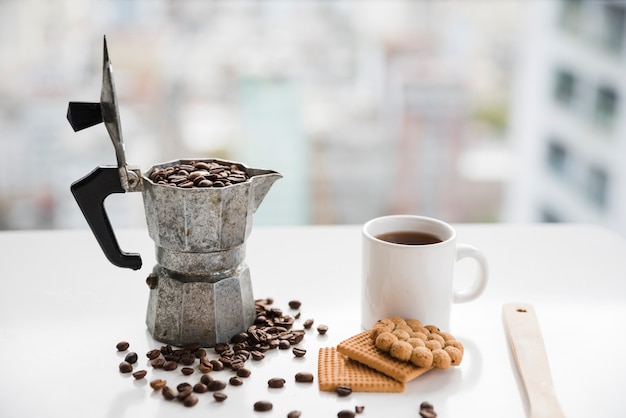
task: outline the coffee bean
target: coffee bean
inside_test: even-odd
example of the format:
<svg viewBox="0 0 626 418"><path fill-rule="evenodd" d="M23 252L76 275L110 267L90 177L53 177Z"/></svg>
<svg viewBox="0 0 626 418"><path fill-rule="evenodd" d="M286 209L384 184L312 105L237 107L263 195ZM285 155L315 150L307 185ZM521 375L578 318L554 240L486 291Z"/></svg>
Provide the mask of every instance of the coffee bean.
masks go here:
<svg viewBox="0 0 626 418"><path fill-rule="evenodd" d="M191 395L193 391L193 387L190 386L186 386L178 390L177 398L180 400L184 400Z"/></svg>
<svg viewBox="0 0 626 418"><path fill-rule="evenodd" d="M266 401L256 401L254 405L254 410L257 411L262 412L266 412L272 410L273 406L272 402Z"/></svg>
<svg viewBox="0 0 626 418"><path fill-rule="evenodd" d="M212 360L211 359L210 363L213 367L213 370L218 371L220 371L224 369L224 364L219 360L214 360L216 359Z"/></svg>
<svg viewBox="0 0 626 418"><path fill-rule="evenodd" d="M170 387L166 386L165 385L162 389L162 394L164 398L168 400L172 400L176 398L176 394L174 392Z"/></svg>
<svg viewBox="0 0 626 418"><path fill-rule="evenodd" d="M294 411L290 411L287 415L287 418L300 418L301 416L301 411L296 410L292 410Z"/></svg>
<svg viewBox="0 0 626 418"><path fill-rule="evenodd" d="M312 373L306 372L297 372L295 376L295 381L298 382L302 382L306 383L313 382L314 380L314 376Z"/></svg>
<svg viewBox="0 0 626 418"><path fill-rule="evenodd" d="M227 399L227 395L225 393L221 392L217 392L213 393L213 398L218 402L222 402L226 400Z"/></svg>
<svg viewBox="0 0 626 418"><path fill-rule="evenodd" d="M198 367L201 372L204 373L208 373L214 370L214 366L208 358L205 357L200 360L200 363Z"/></svg>
<svg viewBox="0 0 626 418"><path fill-rule="evenodd" d="M167 167L156 168L148 174L148 178L154 183L177 187L187 188L198 187L222 187L247 181L250 177L246 172L244 168L234 164L223 163L215 160L175 164Z"/></svg>
<svg viewBox="0 0 626 418"><path fill-rule="evenodd" d="M156 369L161 368L163 368L165 361L163 358L157 358L151 361L151 366Z"/></svg>
<svg viewBox="0 0 626 418"><path fill-rule="evenodd" d="M287 340L280 340L279 342L279 346L278 348L283 350L285 349L289 349L291 346L290 342Z"/></svg>
<svg viewBox="0 0 626 418"><path fill-rule="evenodd" d="M178 364L176 361L170 360L171 361L166 361L163 365L163 369L167 371L171 371L175 370L178 366Z"/></svg>
<svg viewBox="0 0 626 418"><path fill-rule="evenodd" d="M184 390L188 389L192 387L190 383L186 382L181 382L183 383L178 384L176 388L178 392L179 391L180 392Z"/></svg>
<svg viewBox="0 0 626 418"><path fill-rule="evenodd" d="M271 388L282 388L286 382L285 379L281 378L272 378L268 380L268 386Z"/></svg>
<svg viewBox="0 0 626 418"><path fill-rule="evenodd" d="M434 410L434 408L432 404L426 401L425 401L420 404L420 408L419 415L423 418L436 418L437 414Z"/></svg>
<svg viewBox="0 0 626 418"><path fill-rule="evenodd" d="M306 350L302 348L296 347L294 348L293 348L292 352L294 355L294 356L299 358L302 357L306 354Z"/></svg>
<svg viewBox="0 0 626 418"><path fill-rule="evenodd" d="M306 329L310 329L314 323L314 320L312 319L308 319L304 321L303 326Z"/></svg>
<svg viewBox="0 0 626 418"><path fill-rule="evenodd" d="M137 354L134 352L129 352L125 357L125 361L131 364L133 364L137 362L138 358Z"/></svg>
<svg viewBox="0 0 626 418"><path fill-rule="evenodd" d="M251 371L250 370L245 368L238 369L236 373L238 377L242 377L246 378L250 376L251 375Z"/></svg>
<svg viewBox="0 0 626 418"><path fill-rule="evenodd" d="M188 366L193 364L194 363L196 358L194 354L190 353L183 353L180 358L180 362L184 365Z"/></svg>
<svg viewBox="0 0 626 418"><path fill-rule="evenodd" d="M125 341L120 341L122 342L117 343L116 347L118 351L125 351L129 348L130 344L129 343Z"/></svg>
<svg viewBox="0 0 626 418"><path fill-rule="evenodd" d="M153 360L159 357L161 353L160 350L156 349L154 349L147 352L146 355L149 360Z"/></svg>
<svg viewBox="0 0 626 418"><path fill-rule="evenodd" d="M158 390L163 388L166 384L167 383L166 380L158 379L156 379L150 382L150 386L155 390Z"/></svg>
<svg viewBox="0 0 626 418"><path fill-rule="evenodd" d="M337 415L338 418L354 418L356 413L350 410L341 410Z"/></svg>
<svg viewBox="0 0 626 418"><path fill-rule="evenodd" d="M364 406L355 406L355 412L358 414L362 413L364 410Z"/></svg>
<svg viewBox="0 0 626 418"><path fill-rule="evenodd" d="M266 357L265 356L262 352L255 350L254 350L250 352L252 359L258 361L262 360Z"/></svg>
<svg viewBox="0 0 626 418"><path fill-rule="evenodd" d="M226 351L230 349L230 345L227 343L218 343L214 346L214 350L217 354L221 354Z"/></svg>
<svg viewBox="0 0 626 418"><path fill-rule="evenodd" d="M187 376L190 375L194 373L194 369L190 367L183 367L181 370L182 374Z"/></svg>
<svg viewBox="0 0 626 418"><path fill-rule="evenodd" d="M340 396L342 397L350 395L352 393L352 389L350 386L342 385L338 385L336 388L336 393Z"/></svg>
<svg viewBox="0 0 626 418"><path fill-rule="evenodd" d="M294 309L299 309L301 305L301 302L297 300L292 300L288 302L288 304L290 308L296 310Z"/></svg>
<svg viewBox="0 0 626 418"><path fill-rule="evenodd" d="M126 361L124 361L119 364L119 371L122 373L128 373L132 372L133 368L132 364Z"/></svg>
<svg viewBox="0 0 626 418"><path fill-rule="evenodd" d="M235 386L240 386L243 384L243 380L239 377L238 376L234 376L229 379L229 381L230 385Z"/></svg>
<svg viewBox="0 0 626 418"><path fill-rule="evenodd" d="M203 374L201 377L200 382L206 385L207 385L212 381L214 380L213 377L208 374Z"/></svg>
<svg viewBox="0 0 626 418"><path fill-rule="evenodd" d="M201 383L196 383L193 387L193 391L197 393L204 393L208 391L208 388L206 384L199 382Z"/></svg>
<svg viewBox="0 0 626 418"><path fill-rule="evenodd" d="M133 377L138 380L142 379L147 375L147 371L145 370L140 370L133 373Z"/></svg>
<svg viewBox="0 0 626 418"><path fill-rule="evenodd" d="M321 335L325 335L328 330L328 326L323 324L320 324L317 328L318 333Z"/></svg>
<svg viewBox="0 0 626 418"><path fill-rule="evenodd" d="M227 385L224 381L218 380L214 380L210 382L207 385L208 390L213 392L223 390Z"/></svg>
<svg viewBox="0 0 626 418"><path fill-rule="evenodd" d="M183 402L184 406L188 407L192 407L196 405L198 403L198 399L195 395L191 394L185 398Z"/></svg>

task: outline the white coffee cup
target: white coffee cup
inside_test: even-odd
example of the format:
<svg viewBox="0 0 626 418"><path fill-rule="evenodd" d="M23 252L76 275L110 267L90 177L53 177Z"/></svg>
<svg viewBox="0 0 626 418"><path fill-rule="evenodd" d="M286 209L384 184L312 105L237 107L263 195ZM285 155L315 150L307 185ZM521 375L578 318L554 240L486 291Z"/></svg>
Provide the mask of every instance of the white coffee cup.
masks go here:
<svg viewBox="0 0 626 418"><path fill-rule="evenodd" d="M363 329L369 329L379 319L397 316L407 319L417 319L426 325L430 324L438 326L441 330L450 331L450 315L452 303L464 303L475 299L483 293L488 280L488 265L485 256L476 248L466 244L457 244L455 230L448 224L440 220L428 217L409 215L392 215L372 219L363 226L362 235L362 259L361 322ZM461 289L454 289L454 268L457 261L468 257L476 260L478 267L476 276L469 287ZM415 233L432 235L437 243L413 244L385 241L381 235L399 232L416 238Z"/></svg>

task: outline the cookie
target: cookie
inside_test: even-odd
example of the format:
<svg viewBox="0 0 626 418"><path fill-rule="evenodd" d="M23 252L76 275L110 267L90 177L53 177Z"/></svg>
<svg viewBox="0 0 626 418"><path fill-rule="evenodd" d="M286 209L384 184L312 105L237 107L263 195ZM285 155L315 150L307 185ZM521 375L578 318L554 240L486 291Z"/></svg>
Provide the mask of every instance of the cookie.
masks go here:
<svg viewBox="0 0 626 418"><path fill-rule="evenodd" d="M353 392L367 392L400 393L405 390L405 384L349 358L345 355L337 351L336 347L322 347L318 353L318 379L319 389L323 391L335 391L337 387L341 385L350 387Z"/></svg>
<svg viewBox="0 0 626 418"><path fill-rule="evenodd" d="M405 383L431 370L433 368L418 367L410 362L398 360L392 357L388 354L376 348L370 337L370 331L368 330L351 337L339 343L336 349L339 353L343 354L352 360L360 363L378 371L400 382Z"/></svg>

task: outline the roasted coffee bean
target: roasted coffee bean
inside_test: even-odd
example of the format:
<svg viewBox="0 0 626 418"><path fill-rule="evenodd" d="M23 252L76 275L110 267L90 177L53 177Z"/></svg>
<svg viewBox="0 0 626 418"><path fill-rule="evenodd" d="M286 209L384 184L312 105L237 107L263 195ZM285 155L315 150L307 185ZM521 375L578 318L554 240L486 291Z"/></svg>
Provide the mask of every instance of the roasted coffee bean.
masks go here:
<svg viewBox="0 0 626 418"><path fill-rule="evenodd" d="M328 330L328 326L323 324L320 324L317 328L317 330L320 335L325 335Z"/></svg>
<svg viewBox="0 0 626 418"><path fill-rule="evenodd" d="M162 394L164 398L168 400L172 400L176 398L176 395L174 391L168 386L164 386L162 389Z"/></svg>
<svg viewBox="0 0 626 418"><path fill-rule="evenodd" d="M207 353L205 349L200 348L194 352L194 356L199 359L202 359L206 357L207 355Z"/></svg>
<svg viewBox="0 0 626 418"><path fill-rule="evenodd" d="M281 378L272 378L268 380L268 386L271 388L282 388L286 382L285 379Z"/></svg>
<svg viewBox="0 0 626 418"><path fill-rule="evenodd" d="M248 337L248 335L246 332L242 332L237 334L232 337L230 342L234 344L241 343L247 341Z"/></svg>
<svg viewBox="0 0 626 418"><path fill-rule="evenodd" d="M229 384L233 386L240 386L243 384L243 380L239 377L238 376L234 376L229 379Z"/></svg>
<svg viewBox="0 0 626 418"><path fill-rule="evenodd" d="M294 411L290 411L287 415L287 418L300 418L301 416L301 411L296 410L292 410Z"/></svg>
<svg viewBox="0 0 626 418"><path fill-rule="evenodd" d="M164 359L167 361L179 362L180 360L181 354L179 353L172 353L164 355Z"/></svg>
<svg viewBox="0 0 626 418"><path fill-rule="evenodd" d="M160 350L156 349L154 349L147 352L146 355L149 360L153 360L159 357L161 354Z"/></svg>
<svg viewBox="0 0 626 418"><path fill-rule="evenodd" d="M358 415L359 414L363 412L365 407L363 406L355 406L355 411Z"/></svg>
<svg viewBox="0 0 626 418"><path fill-rule="evenodd" d="M140 370L133 373L133 377L138 380L142 379L147 375L147 371L145 370Z"/></svg>
<svg viewBox="0 0 626 418"><path fill-rule="evenodd" d="M191 395L193 391L193 387L189 386L182 387L184 388L178 390L177 398L180 400L185 400L187 397Z"/></svg>
<svg viewBox="0 0 626 418"><path fill-rule="evenodd" d="M151 361L151 366L156 369L161 368L163 368L165 361L163 358L157 358Z"/></svg>
<svg viewBox="0 0 626 418"><path fill-rule="evenodd" d="M190 394L184 399L183 404L183 405L187 407L191 407L195 406L198 402L198 398L194 394Z"/></svg>
<svg viewBox="0 0 626 418"><path fill-rule="evenodd" d="M214 346L214 350L217 354L221 354L226 351L230 349L230 345L227 343L218 343Z"/></svg>
<svg viewBox="0 0 626 418"><path fill-rule="evenodd" d="M214 370L214 366L210 360L205 357L200 360L200 363L198 367L201 372L204 373L208 373Z"/></svg>
<svg viewBox="0 0 626 418"><path fill-rule="evenodd" d="M155 379L150 382L150 386L155 390L158 390L162 388L167 384L166 380L160 379Z"/></svg>
<svg viewBox="0 0 626 418"><path fill-rule="evenodd" d="M264 412L272 410L273 406L272 402L266 401L256 401L254 405L254 409L255 411Z"/></svg>
<svg viewBox="0 0 626 418"><path fill-rule="evenodd" d="M237 370L236 374L238 377L242 377L246 378L250 376L251 375L251 371L249 369L245 368L240 368L242 369Z"/></svg>
<svg viewBox="0 0 626 418"><path fill-rule="evenodd" d="M223 390L227 385L224 381L218 380L214 380L210 382L207 385L208 390L214 392L216 391Z"/></svg>
<svg viewBox="0 0 626 418"><path fill-rule="evenodd" d="M338 385L336 388L336 392L338 395L343 397L346 396L350 395L352 393L352 389L350 386L342 385Z"/></svg>
<svg viewBox="0 0 626 418"><path fill-rule="evenodd" d="M306 354L306 350L302 348L296 347L294 347L292 351L295 357L302 357Z"/></svg>
<svg viewBox="0 0 626 418"><path fill-rule="evenodd" d="M124 361L119 364L119 371L122 373L128 373L132 372L133 368L132 364L126 361Z"/></svg>
<svg viewBox="0 0 626 418"><path fill-rule="evenodd" d="M167 344L168 345L165 345L160 348L160 352L164 355L168 355L172 353L173 350L171 345Z"/></svg>
<svg viewBox="0 0 626 418"><path fill-rule="evenodd" d="M423 409L434 410L434 406L430 403L427 401L425 401L420 404L420 409Z"/></svg>
<svg viewBox="0 0 626 418"><path fill-rule="evenodd" d="M221 392L217 392L213 393L213 398L218 402L222 402L226 400L227 399L227 395L225 393Z"/></svg>
<svg viewBox="0 0 626 418"><path fill-rule="evenodd" d="M224 364L219 360L213 359L215 360L211 360L210 363L213 367L213 370L218 371L220 371L224 369Z"/></svg>
<svg viewBox="0 0 626 418"><path fill-rule="evenodd" d="M297 372L295 376L295 381L298 382L302 382L306 383L313 382L314 380L314 376L312 373L306 372Z"/></svg>
<svg viewBox="0 0 626 418"><path fill-rule="evenodd" d="M298 300L292 300L288 302L288 304L290 308L296 310L294 309L299 309L301 305L301 302Z"/></svg>
<svg viewBox="0 0 626 418"><path fill-rule="evenodd" d="M194 354L190 353L185 353L181 356L180 361L183 365L184 365L188 366L193 364L195 362L196 358Z"/></svg>
<svg viewBox="0 0 626 418"><path fill-rule="evenodd" d="M279 349L284 349L282 350L288 349L291 347L291 343L287 340L280 340L279 343Z"/></svg>
<svg viewBox="0 0 626 418"><path fill-rule="evenodd" d="M257 350L254 350L250 352L252 359L258 361L263 360L265 357L265 355L261 352Z"/></svg>
<svg viewBox="0 0 626 418"><path fill-rule="evenodd" d="M194 373L194 369L190 367L183 367L181 370L182 374L187 376L190 375Z"/></svg>
<svg viewBox="0 0 626 418"><path fill-rule="evenodd" d="M178 364L176 361L170 360L171 361L166 361L163 365L163 369L167 371L172 371L178 368Z"/></svg>
<svg viewBox="0 0 626 418"><path fill-rule="evenodd" d="M192 387L190 383L186 382L181 382L183 383L178 384L176 388L178 392L179 391L180 392L186 389L188 389Z"/></svg>
<svg viewBox="0 0 626 418"><path fill-rule="evenodd" d="M155 168L148 176L150 180L159 184L171 185L181 187L222 187L226 185L234 184L247 181L249 177L245 170L241 167L236 165L219 162L214 160L206 161L175 164L171 166L159 168ZM215 179L217 178L222 179L221 184L201 185L202 182Z"/></svg>
<svg viewBox="0 0 626 418"><path fill-rule="evenodd" d="M213 377L208 374L203 374L200 379L200 382L206 385L207 385L212 381L214 380Z"/></svg>
<svg viewBox="0 0 626 418"><path fill-rule="evenodd" d="M120 341L122 342L117 343L116 347L118 351L125 351L129 348L130 344L129 343L125 341Z"/></svg>
<svg viewBox="0 0 626 418"><path fill-rule="evenodd" d="M338 418L354 418L356 414L353 411L349 410L341 410L337 415Z"/></svg>
<svg viewBox="0 0 626 418"><path fill-rule="evenodd" d="M193 391L197 393L204 393L208 391L208 388L206 384L199 382L201 383L196 383L193 387Z"/></svg>
<svg viewBox="0 0 626 418"><path fill-rule="evenodd" d="M125 357L125 361L131 364L133 364L137 362L138 358L137 354L134 352L129 352Z"/></svg>
<svg viewBox="0 0 626 418"><path fill-rule="evenodd" d="M436 418L437 414L434 410L434 408L432 404L426 401L425 401L420 404L420 408L419 415L423 418Z"/></svg>
<svg viewBox="0 0 626 418"><path fill-rule="evenodd" d="M314 320L312 319L308 319L304 321L303 326L306 329L310 329L314 323Z"/></svg>

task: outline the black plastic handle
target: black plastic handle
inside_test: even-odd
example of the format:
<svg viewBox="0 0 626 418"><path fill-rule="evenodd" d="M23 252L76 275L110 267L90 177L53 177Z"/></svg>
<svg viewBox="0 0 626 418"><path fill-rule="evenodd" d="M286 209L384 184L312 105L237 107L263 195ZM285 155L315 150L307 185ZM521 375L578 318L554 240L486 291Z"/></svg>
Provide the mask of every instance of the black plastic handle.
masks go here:
<svg viewBox="0 0 626 418"><path fill-rule="evenodd" d="M136 270L141 269L142 261L139 254L123 252L120 248L105 209L104 204L105 198L113 193L125 193L120 181L119 171L117 167L107 167L99 166L86 176L71 185L71 191L101 248L110 262L116 266Z"/></svg>

